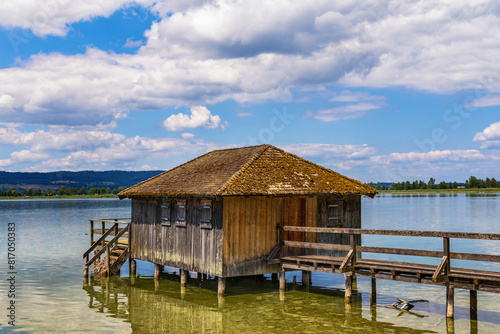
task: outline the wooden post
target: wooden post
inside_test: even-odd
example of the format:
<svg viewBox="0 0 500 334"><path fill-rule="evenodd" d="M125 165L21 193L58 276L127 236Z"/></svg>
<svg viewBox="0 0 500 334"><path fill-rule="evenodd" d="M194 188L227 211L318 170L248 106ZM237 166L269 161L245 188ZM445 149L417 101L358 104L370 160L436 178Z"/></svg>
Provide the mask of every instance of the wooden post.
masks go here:
<svg viewBox="0 0 500 334"><path fill-rule="evenodd" d="M181 287L185 287L187 282L187 277L189 272L185 270L182 270L181 268L180 273L180 283Z"/></svg>
<svg viewBox="0 0 500 334"><path fill-rule="evenodd" d="M447 303L446 314L447 318L453 318L454 316L454 288L452 284L448 283L447 283L446 287L447 293L447 297L446 299Z"/></svg>
<svg viewBox="0 0 500 334"><path fill-rule="evenodd" d="M371 305L375 305L377 303L376 298L377 300L376 293L377 295L376 288L376 278L371 278L371 288L370 299L370 303Z"/></svg>
<svg viewBox="0 0 500 334"><path fill-rule="evenodd" d="M311 284L311 273L312 272L303 270L302 273L302 284L305 286L310 286Z"/></svg>
<svg viewBox="0 0 500 334"><path fill-rule="evenodd" d="M218 277L218 294L219 296L223 296L225 292L226 284L226 279L222 277Z"/></svg>
<svg viewBox="0 0 500 334"><path fill-rule="evenodd" d="M353 278L351 274L347 275L346 273L345 275L345 295L344 300L346 304L350 304L351 303L352 295L352 284Z"/></svg>
<svg viewBox="0 0 500 334"><path fill-rule="evenodd" d="M282 268L280 273L279 280L279 291L285 291L286 287L285 272L284 268L283 270Z"/></svg>
<svg viewBox="0 0 500 334"><path fill-rule="evenodd" d="M109 244L110 243L106 244L106 276L110 276L110 249Z"/></svg>
<svg viewBox="0 0 500 334"><path fill-rule="evenodd" d="M92 220L90 220L90 246L92 246L94 242L94 221ZM88 262L88 259L87 260Z"/></svg>
<svg viewBox="0 0 500 334"><path fill-rule="evenodd" d="M278 275L277 273L273 273L272 272L271 277L272 282L276 282L278 279Z"/></svg>
<svg viewBox="0 0 500 334"><path fill-rule="evenodd" d="M101 235L105 233L106 232L105 229L105 222L102 222L102 229L101 233L102 231Z"/></svg>
<svg viewBox="0 0 500 334"><path fill-rule="evenodd" d="M86 279L88 279L89 274L89 270L88 266L85 265L83 269L84 277Z"/></svg>
<svg viewBox="0 0 500 334"><path fill-rule="evenodd" d="M163 265L157 264L155 264L155 269L154 278L155 280L159 280L160 279L160 275L162 271L163 267Z"/></svg>
<svg viewBox="0 0 500 334"><path fill-rule="evenodd" d="M470 290L470 318L471 322L473 321L477 321L477 291L475 290Z"/></svg>
<svg viewBox="0 0 500 334"><path fill-rule="evenodd" d="M136 262L135 260L130 258L129 261L129 275L131 276L135 276L136 274Z"/></svg>

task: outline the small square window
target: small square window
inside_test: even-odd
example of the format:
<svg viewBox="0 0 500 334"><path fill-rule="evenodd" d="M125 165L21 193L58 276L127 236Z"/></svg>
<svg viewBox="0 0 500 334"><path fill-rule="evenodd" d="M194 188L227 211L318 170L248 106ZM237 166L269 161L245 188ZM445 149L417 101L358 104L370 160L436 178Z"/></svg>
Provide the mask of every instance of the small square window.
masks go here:
<svg viewBox="0 0 500 334"><path fill-rule="evenodd" d="M164 201L161 207L161 225L164 226L171 226L171 222L170 218L171 214L170 206L170 202Z"/></svg>
<svg viewBox="0 0 500 334"><path fill-rule="evenodd" d="M177 201L176 212L176 226L186 226L186 200L179 200Z"/></svg>
<svg viewBox="0 0 500 334"><path fill-rule="evenodd" d="M201 203L201 216L200 225L202 228L206 228L211 229L212 227L212 201L210 200L202 200Z"/></svg>
<svg viewBox="0 0 500 334"><path fill-rule="evenodd" d="M344 225L344 218L343 201L341 200L328 200L327 203L327 219L326 226L329 227L343 227Z"/></svg>

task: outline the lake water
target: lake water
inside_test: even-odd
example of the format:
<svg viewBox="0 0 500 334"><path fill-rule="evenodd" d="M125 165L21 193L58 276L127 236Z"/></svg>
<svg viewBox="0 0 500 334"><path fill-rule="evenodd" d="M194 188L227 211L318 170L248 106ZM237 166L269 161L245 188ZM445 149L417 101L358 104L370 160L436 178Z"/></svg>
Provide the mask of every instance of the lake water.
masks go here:
<svg viewBox="0 0 500 334"><path fill-rule="evenodd" d="M287 292L280 295L277 282L266 276L264 280L246 279L228 280L225 299L217 300L217 281L211 278L199 282L193 277L186 288L181 290L176 270L168 267L160 282L153 281L154 265L138 261L137 278L128 278L127 264L123 267L121 276L108 279L92 279L88 285L84 284L82 270L83 263L82 254L89 246L89 218L121 218L130 216L130 201L111 199L69 199L64 200L24 200L0 201L0 332L11 333L240 333L400 333L446 333L445 302L445 287L439 287L381 280L377 281L377 307L369 306L370 279L359 278L352 305L346 308L343 299L344 280L342 275L314 273L309 293L300 285L301 277L300 272L287 272ZM441 195L380 195L373 199L364 198L362 204L363 228L429 230L499 233L500 229L500 194L445 194ZM500 294L478 292L478 332L500 332ZM363 240L363 245L430 249L441 250L442 239L366 236ZM7 231L9 222L15 223L16 231L15 297L16 327L8 325L10 277L7 259ZM455 333L468 333L472 330L469 318L469 291L455 289ZM451 251L500 253L500 241L468 241L452 239ZM428 299L429 303L418 303L411 312L401 314L396 310L385 306L396 301L396 296L405 299ZM455 261L451 265L500 271L500 267L467 261ZM292 284L295 276L297 284Z"/></svg>

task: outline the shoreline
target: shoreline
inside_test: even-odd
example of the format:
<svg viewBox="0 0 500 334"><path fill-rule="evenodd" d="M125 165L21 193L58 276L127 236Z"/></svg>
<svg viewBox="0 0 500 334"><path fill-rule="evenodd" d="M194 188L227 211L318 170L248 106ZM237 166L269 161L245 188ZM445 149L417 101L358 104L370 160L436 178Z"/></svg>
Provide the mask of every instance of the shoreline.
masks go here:
<svg viewBox="0 0 500 334"><path fill-rule="evenodd" d="M26 200L39 199L47 200L70 199L99 199L114 198L118 198L118 196L116 195L111 194L107 194L105 195L78 195L48 196L22 196L0 197L0 201L3 200Z"/></svg>
<svg viewBox="0 0 500 334"><path fill-rule="evenodd" d="M485 193L500 193L500 188L473 188L471 189L429 189L407 190L378 190L378 194L440 194L445 194L447 193L451 194L462 193L478 193L476 194Z"/></svg>

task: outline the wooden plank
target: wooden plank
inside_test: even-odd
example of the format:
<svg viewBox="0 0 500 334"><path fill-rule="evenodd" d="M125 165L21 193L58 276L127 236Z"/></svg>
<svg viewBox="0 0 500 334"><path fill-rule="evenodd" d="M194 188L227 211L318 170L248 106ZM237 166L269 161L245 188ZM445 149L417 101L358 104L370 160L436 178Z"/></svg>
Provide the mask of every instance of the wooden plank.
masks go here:
<svg viewBox="0 0 500 334"><path fill-rule="evenodd" d="M350 246L346 245L337 245L331 244L313 243L302 242L292 241L288 241L284 240L284 245L288 247L307 248L315 249L330 250L337 250L348 251L350 250Z"/></svg>
<svg viewBox="0 0 500 334"><path fill-rule="evenodd" d="M359 252L376 253L387 254L404 255L411 256L434 257L439 258L443 256L443 251L431 251L425 250L409 249L393 248L379 247L357 246L357 251Z"/></svg>
<svg viewBox="0 0 500 334"><path fill-rule="evenodd" d="M333 228L323 228L315 227L317 228L290 226L283 226L283 231L295 231L323 233L365 234L376 235L412 236L420 237L459 238L473 239L490 240L500 240L500 234L476 233L454 232L424 231L400 230L390 230L368 229Z"/></svg>

